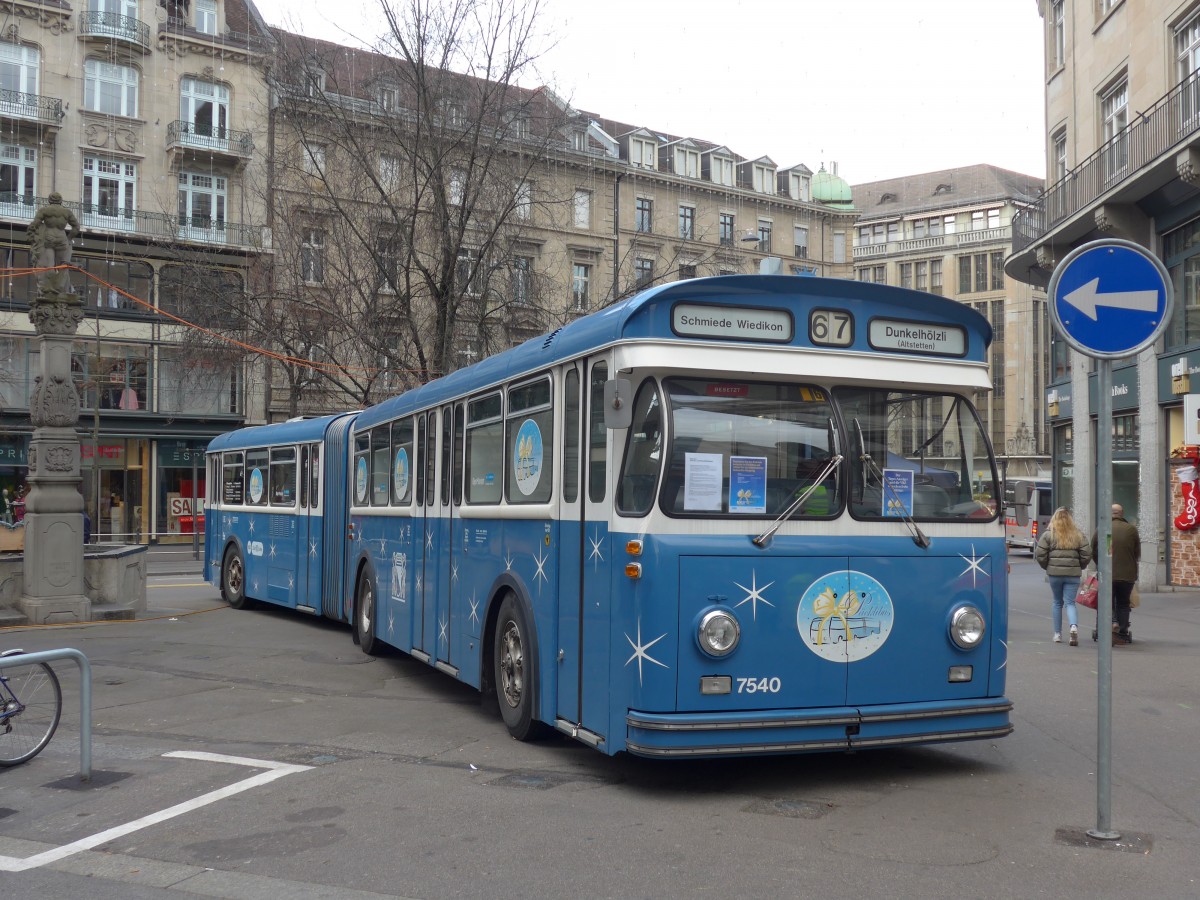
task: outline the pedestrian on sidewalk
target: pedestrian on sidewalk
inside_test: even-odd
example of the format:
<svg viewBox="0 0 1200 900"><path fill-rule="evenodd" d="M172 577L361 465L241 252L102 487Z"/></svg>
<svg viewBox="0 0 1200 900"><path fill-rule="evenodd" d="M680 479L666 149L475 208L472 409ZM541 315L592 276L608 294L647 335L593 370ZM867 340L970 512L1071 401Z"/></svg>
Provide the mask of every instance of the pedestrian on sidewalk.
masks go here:
<svg viewBox="0 0 1200 900"><path fill-rule="evenodd" d="M1038 563L1047 573L1052 596L1053 641L1060 644L1062 638L1062 613L1065 605L1070 630L1069 641L1071 646L1078 646L1078 614L1075 600L1082 573L1093 557L1093 551L1084 535L1078 528L1067 508L1059 507L1052 516L1046 530L1041 536L1035 549L1035 557Z"/></svg>
<svg viewBox="0 0 1200 900"><path fill-rule="evenodd" d="M1136 527L1125 519L1122 505L1115 502L1112 506L1112 529L1109 551L1112 561L1112 567L1113 641L1114 645L1132 643L1130 627L1130 604L1132 592L1136 583L1140 558L1140 536ZM1091 550L1094 557L1097 552L1097 536L1094 532L1091 541Z"/></svg>

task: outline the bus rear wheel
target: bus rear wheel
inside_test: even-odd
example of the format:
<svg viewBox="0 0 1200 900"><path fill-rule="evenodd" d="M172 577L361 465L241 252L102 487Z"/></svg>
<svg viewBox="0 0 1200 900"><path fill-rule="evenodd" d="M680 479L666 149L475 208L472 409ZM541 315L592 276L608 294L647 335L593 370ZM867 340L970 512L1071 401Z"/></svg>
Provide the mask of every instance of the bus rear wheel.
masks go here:
<svg viewBox="0 0 1200 900"><path fill-rule="evenodd" d="M360 574L356 596L354 617L356 641L366 655L376 655L380 643L375 635L376 607L373 580L369 571L365 570Z"/></svg>
<svg viewBox="0 0 1200 900"><path fill-rule="evenodd" d="M222 564L221 591L223 599L234 609L247 609L250 604L245 595L245 568L241 553L235 546L230 546L225 553Z"/></svg>
<svg viewBox="0 0 1200 900"><path fill-rule="evenodd" d="M536 673L536 664L531 655L533 645L531 628L528 624L523 606L510 594L502 601L496 625L493 653L495 690L502 717L509 732L516 740L527 741L542 737L547 727L534 719L534 701Z"/></svg>

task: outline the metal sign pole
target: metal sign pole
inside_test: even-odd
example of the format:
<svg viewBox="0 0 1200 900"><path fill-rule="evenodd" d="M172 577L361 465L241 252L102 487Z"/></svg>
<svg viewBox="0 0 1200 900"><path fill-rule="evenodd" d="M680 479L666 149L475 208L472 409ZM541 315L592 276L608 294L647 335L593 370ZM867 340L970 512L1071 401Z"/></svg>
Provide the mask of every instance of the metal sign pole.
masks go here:
<svg viewBox="0 0 1200 900"><path fill-rule="evenodd" d="M1087 833L1098 839L1119 840L1120 834L1111 830L1112 712L1112 568L1111 544L1112 518L1112 360L1100 358L1097 362L1098 409L1097 414L1097 463L1095 475L1097 558L1096 563L1099 576L1097 611L1098 668L1097 677L1097 825Z"/></svg>

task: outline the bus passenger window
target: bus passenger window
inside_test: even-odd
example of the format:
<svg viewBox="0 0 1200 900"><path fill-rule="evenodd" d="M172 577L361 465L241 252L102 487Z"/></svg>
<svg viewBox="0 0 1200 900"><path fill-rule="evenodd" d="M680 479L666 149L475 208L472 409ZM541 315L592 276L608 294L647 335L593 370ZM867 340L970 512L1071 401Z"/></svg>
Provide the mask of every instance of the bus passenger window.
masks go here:
<svg viewBox="0 0 1200 900"><path fill-rule="evenodd" d="M547 376L510 389L507 435L507 465L506 498L509 503L547 502L552 494L554 444L550 381Z"/></svg>
<svg viewBox="0 0 1200 900"><path fill-rule="evenodd" d="M371 432L371 506L387 506L389 497L389 487L388 483L390 456L389 427L385 425L374 428Z"/></svg>
<svg viewBox="0 0 1200 900"><path fill-rule="evenodd" d="M413 427L411 418L406 418L391 424L392 460L391 476L392 486L392 505L408 505L411 501L412 466L413 460Z"/></svg>
<svg viewBox="0 0 1200 900"><path fill-rule="evenodd" d="M353 505L364 506L369 502L370 438L369 432L361 432L354 435L354 465L352 476Z"/></svg>
<svg viewBox="0 0 1200 900"><path fill-rule="evenodd" d="M270 452L270 488L271 506L294 506L296 501L297 459L295 447L273 448Z"/></svg>
<svg viewBox="0 0 1200 900"><path fill-rule="evenodd" d="M588 435L588 499L594 503L602 502L606 496L608 431L604 421L604 386L608 376L608 366L606 362L601 362L592 367L591 382L591 396L589 400Z"/></svg>
<svg viewBox="0 0 1200 900"><path fill-rule="evenodd" d="M468 504L498 504L501 496L501 474L503 470L503 422L501 418L501 397L497 392L468 402L465 444L466 486L466 499Z"/></svg>
<svg viewBox="0 0 1200 900"><path fill-rule="evenodd" d="M563 462L562 466L563 490L563 500L568 503L575 503L578 497L579 449L579 378L577 370L573 368L566 372L564 384Z"/></svg>
<svg viewBox="0 0 1200 900"><path fill-rule="evenodd" d="M617 512L627 515L645 515L652 506L662 455L662 438L661 405L656 383L650 378L642 383L635 397L632 422L628 433L622 471L617 493Z"/></svg>
<svg viewBox="0 0 1200 900"><path fill-rule="evenodd" d="M246 451L246 504L264 507L267 503L267 478L269 455L266 449Z"/></svg>
<svg viewBox="0 0 1200 900"><path fill-rule="evenodd" d="M221 503L229 505L240 505L244 503L244 467L243 454L240 452L224 453L221 494Z"/></svg>
<svg viewBox="0 0 1200 900"><path fill-rule="evenodd" d="M311 449L310 468L310 480L309 503L310 508L317 508L319 504L320 468L320 445L313 445Z"/></svg>

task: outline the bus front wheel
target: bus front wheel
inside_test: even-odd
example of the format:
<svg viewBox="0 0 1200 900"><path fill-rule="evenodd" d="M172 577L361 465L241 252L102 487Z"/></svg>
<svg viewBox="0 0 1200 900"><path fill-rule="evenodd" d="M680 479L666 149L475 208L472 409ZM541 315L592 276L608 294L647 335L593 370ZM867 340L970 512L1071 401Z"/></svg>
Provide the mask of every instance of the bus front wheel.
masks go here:
<svg viewBox="0 0 1200 900"><path fill-rule="evenodd" d="M375 621L376 609L375 594L371 572L364 570L360 575L356 596L354 620L355 624L355 636L363 652L368 655L375 655L379 644L375 634Z"/></svg>
<svg viewBox="0 0 1200 900"><path fill-rule="evenodd" d="M230 546L225 553L222 565L221 591L223 599L234 609L247 609L250 604L245 595L245 567L241 552L234 546Z"/></svg>
<svg viewBox="0 0 1200 900"><path fill-rule="evenodd" d="M545 726L534 719L534 704L536 663L531 654L533 648L532 631L528 624L523 606L510 594L503 600L497 620L494 641L494 680L498 704L507 729L514 738L522 741L533 740L545 733Z"/></svg>

